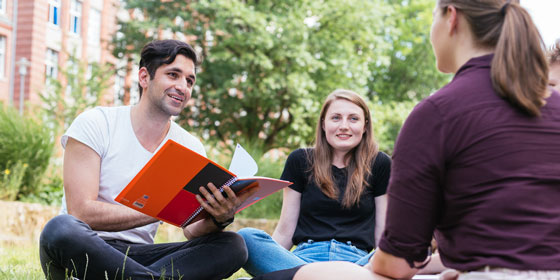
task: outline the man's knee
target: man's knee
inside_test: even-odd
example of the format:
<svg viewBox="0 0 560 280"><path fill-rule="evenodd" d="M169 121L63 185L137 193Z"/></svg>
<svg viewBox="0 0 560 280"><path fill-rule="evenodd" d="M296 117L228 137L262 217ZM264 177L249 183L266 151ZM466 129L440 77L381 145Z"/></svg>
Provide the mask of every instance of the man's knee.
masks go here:
<svg viewBox="0 0 560 280"><path fill-rule="evenodd" d="M41 234L40 239L40 247L57 247L62 248L66 247L71 244L77 240L79 240L84 233L83 232L90 228L85 224L73 216L64 214L65 215L59 215L50 220L45 226Z"/></svg>
<svg viewBox="0 0 560 280"><path fill-rule="evenodd" d="M220 233L220 238L227 242L228 246L227 246L229 254L237 256L237 260L241 262L240 266L244 264L248 258L248 254L246 245L244 239L238 233L232 232L227 231Z"/></svg>

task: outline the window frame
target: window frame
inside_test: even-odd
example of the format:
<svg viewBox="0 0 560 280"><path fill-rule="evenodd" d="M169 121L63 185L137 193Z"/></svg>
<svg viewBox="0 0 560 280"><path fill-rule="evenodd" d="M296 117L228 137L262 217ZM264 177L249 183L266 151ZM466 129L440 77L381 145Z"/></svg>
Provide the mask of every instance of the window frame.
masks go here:
<svg viewBox="0 0 560 280"><path fill-rule="evenodd" d="M61 0L48 0L49 9L48 12L48 23L54 26L60 27L61 23Z"/></svg>
<svg viewBox="0 0 560 280"><path fill-rule="evenodd" d="M59 78L58 77L58 66L59 52L53 49L49 48L48 47L46 51L45 62L45 79L47 82L49 77L55 79Z"/></svg>
<svg viewBox="0 0 560 280"><path fill-rule="evenodd" d="M6 65L7 47L7 37L3 35L0 35L0 78L6 78Z"/></svg>
<svg viewBox="0 0 560 280"><path fill-rule="evenodd" d="M81 1L77 0L71 0L70 5L69 16L70 22L69 26L71 34L75 34L79 36L81 36L82 27L83 11L83 5Z"/></svg>

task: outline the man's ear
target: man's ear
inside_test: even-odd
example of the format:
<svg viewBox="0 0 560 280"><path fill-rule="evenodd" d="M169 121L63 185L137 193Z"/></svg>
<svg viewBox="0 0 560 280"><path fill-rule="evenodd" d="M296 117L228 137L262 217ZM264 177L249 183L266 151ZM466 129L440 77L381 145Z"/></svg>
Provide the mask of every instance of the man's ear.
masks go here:
<svg viewBox="0 0 560 280"><path fill-rule="evenodd" d="M138 76L138 83L142 88L144 92L147 87L150 79L150 76L148 71L146 67L143 67L139 69Z"/></svg>
<svg viewBox="0 0 560 280"><path fill-rule="evenodd" d="M458 20L459 22L458 15L458 11L455 6L449 5L446 9L447 20L448 32L450 36L457 32L458 30Z"/></svg>

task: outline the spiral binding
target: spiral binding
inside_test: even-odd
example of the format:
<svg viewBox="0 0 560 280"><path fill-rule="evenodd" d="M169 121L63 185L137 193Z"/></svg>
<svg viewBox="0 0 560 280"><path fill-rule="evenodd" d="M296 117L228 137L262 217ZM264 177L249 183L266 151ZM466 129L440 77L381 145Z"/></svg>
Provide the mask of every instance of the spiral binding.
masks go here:
<svg viewBox="0 0 560 280"><path fill-rule="evenodd" d="M185 228L197 215L201 213L204 208L201 206L199 206L181 225L182 228ZM234 176L224 183L219 189L220 192L223 192L224 187L229 186L231 186L236 180L237 182L237 178L238 177Z"/></svg>

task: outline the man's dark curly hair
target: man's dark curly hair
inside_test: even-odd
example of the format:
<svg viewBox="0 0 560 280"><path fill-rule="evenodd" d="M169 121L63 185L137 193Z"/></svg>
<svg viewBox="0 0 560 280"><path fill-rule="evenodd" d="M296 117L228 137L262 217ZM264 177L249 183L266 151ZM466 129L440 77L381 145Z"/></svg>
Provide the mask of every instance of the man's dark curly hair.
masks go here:
<svg viewBox="0 0 560 280"><path fill-rule="evenodd" d="M560 39L558 39L554 45L550 48L549 53L549 63L550 65L558 63L560 63Z"/></svg>
<svg viewBox="0 0 560 280"><path fill-rule="evenodd" d="M176 40L155 40L144 46L141 53L141 58L139 68L146 67L151 80L154 78L156 70L163 64L171 64L179 54L184 56L192 60L195 66L197 65L198 61L196 53L190 45L184 42ZM139 84L139 90L140 98L142 95L142 89Z"/></svg>

